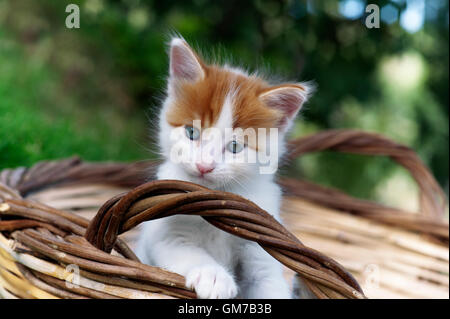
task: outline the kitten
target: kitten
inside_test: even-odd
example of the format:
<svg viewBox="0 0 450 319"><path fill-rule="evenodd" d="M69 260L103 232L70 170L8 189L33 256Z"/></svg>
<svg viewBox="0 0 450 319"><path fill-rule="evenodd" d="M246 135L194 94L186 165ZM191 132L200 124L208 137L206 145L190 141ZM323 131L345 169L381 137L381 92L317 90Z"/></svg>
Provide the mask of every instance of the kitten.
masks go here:
<svg viewBox="0 0 450 319"><path fill-rule="evenodd" d="M160 114L159 141L162 154L165 160L157 172L157 179L173 179L193 182L210 188L238 194L252 201L271 214L278 220L281 200L281 190L274 180L277 162L284 150L283 139L293 120L310 93L310 89L305 83L290 83L273 86L258 76L236 68L206 64L182 38L172 38L170 46L170 71L166 98ZM145 223L138 242L137 254L143 262L165 268L185 276L187 286L194 288L199 298L291 298L291 291L283 276L282 265L262 249L258 244L238 238L216 228L198 216L184 216L180 215ZM263 154L269 154L274 163L264 164L260 161L248 161ZM278 133L274 138L269 128L276 128ZM174 160L181 153L182 160ZM245 132L256 132L256 136L252 135Z"/></svg>

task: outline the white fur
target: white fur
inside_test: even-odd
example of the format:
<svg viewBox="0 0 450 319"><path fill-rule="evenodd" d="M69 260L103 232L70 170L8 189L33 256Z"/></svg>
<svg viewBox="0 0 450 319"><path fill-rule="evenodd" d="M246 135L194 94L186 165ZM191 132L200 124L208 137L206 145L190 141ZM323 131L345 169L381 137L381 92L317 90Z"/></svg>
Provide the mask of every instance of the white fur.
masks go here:
<svg viewBox="0 0 450 319"><path fill-rule="evenodd" d="M214 227L198 216L184 216L180 215L161 219L145 223L138 244L137 255L143 262L165 268L185 276L187 285L194 288L200 298L233 298L237 296L244 298L291 298L291 293L282 273L282 265L262 249L258 244L235 237ZM279 220L279 214L281 199L281 190L274 180L274 174L260 174L258 164L236 163L226 162L232 156L243 156L226 152L224 159L213 158L217 163L215 170L203 177L199 177L194 164L202 142L189 140L186 136L183 137L184 128L171 127L165 119L165 115L173 100L169 79L168 96L160 113L160 144L162 153L166 160L158 169L157 179L172 179L190 181L211 188L236 193L252 201ZM221 131L232 127L233 96L238 88L232 88L225 99L221 114L216 125ZM170 160L170 151L176 142L195 149L189 163L175 163ZM222 136L220 141L217 136L211 141L213 147L222 148L233 136ZM283 149L282 137L280 136L279 157ZM174 140L170 138L171 134L178 135ZM241 76L244 72L235 73ZM257 152L249 149L248 152Z"/></svg>

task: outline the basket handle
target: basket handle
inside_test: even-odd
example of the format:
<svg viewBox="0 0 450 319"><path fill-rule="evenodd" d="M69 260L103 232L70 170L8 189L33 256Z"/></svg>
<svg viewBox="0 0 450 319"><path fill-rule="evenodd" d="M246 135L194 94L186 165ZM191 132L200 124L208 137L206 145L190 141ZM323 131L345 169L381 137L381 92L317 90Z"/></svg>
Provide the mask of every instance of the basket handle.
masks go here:
<svg viewBox="0 0 450 319"><path fill-rule="evenodd" d="M235 194L212 190L193 183L173 180L155 180L139 186L128 193L119 195L106 202L91 221L84 237L96 247L106 252L110 252L119 234L126 232L141 223L147 221L179 214L200 215L211 224L233 235L256 242L271 255L279 261L302 276L313 293L320 298L365 298L362 290L353 276L334 260L302 244L293 234L288 231L269 214L252 202Z"/></svg>
<svg viewBox="0 0 450 319"><path fill-rule="evenodd" d="M447 203L446 195L429 170L411 148L392 141L378 134L366 132L358 130L347 130L329 130L308 136L295 139L288 142L289 158L294 159L299 156L309 153L327 150L350 153L368 155L387 156L407 169L418 185L420 190L419 202L421 214L434 220L440 220L444 217Z"/></svg>

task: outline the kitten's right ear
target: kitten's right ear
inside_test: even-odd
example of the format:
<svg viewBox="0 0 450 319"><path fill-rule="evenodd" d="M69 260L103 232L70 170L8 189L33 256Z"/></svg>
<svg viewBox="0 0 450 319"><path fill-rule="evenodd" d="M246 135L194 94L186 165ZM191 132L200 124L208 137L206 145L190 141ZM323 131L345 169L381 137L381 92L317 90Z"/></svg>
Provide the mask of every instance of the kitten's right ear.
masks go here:
<svg viewBox="0 0 450 319"><path fill-rule="evenodd" d="M203 79L205 75L202 61L200 59L197 55L183 39L179 38L172 38L170 46L170 77L174 79L184 80L191 81L197 81Z"/></svg>

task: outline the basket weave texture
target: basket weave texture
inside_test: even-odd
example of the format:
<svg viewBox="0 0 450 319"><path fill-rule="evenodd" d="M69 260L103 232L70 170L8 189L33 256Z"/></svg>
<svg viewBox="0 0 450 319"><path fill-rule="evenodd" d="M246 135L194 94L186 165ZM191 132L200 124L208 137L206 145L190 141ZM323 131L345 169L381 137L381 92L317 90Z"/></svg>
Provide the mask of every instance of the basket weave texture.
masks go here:
<svg viewBox="0 0 450 319"><path fill-rule="evenodd" d="M266 212L248 200L233 194L211 190L195 184L178 181L145 181L158 162L143 162L130 164L108 163L87 163L74 158L69 160L40 162L30 168L7 169L0 172L0 296L11 298L196 298L195 292L186 288L183 276L158 268L140 263L125 240L120 238L144 221L180 214L200 215L211 224L234 235L256 242L275 258L296 273L317 298L366 298L365 294L351 272L330 257L301 242L298 237L282 226ZM368 220L413 234L419 234L425 243L432 243L447 251L447 257L437 257L448 264L448 224L443 217L447 208L446 196L428 170L412 150L375 134L350 130L332 130L289 142L289 157L294 158L310 152L328 150L373 155L387 156L409 170L420 189L420 211L413 213L354 198L337 190L327 188L305 181L283 178L279 180L288 198L295 198ZM111 194L91 221L79 214L45 204L33 198L37 193L50 189L62 191L69 186L109 184L104 194ZM118 190L126 191L114 196L110 193L113 186ZM448 271L446 279L439 278L448 288ZM87 199L78 198L79 203Z"/></svg>

